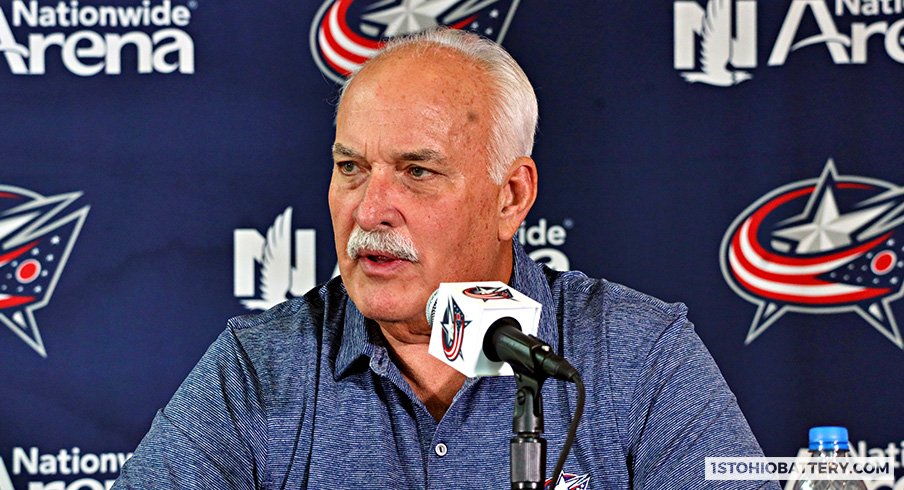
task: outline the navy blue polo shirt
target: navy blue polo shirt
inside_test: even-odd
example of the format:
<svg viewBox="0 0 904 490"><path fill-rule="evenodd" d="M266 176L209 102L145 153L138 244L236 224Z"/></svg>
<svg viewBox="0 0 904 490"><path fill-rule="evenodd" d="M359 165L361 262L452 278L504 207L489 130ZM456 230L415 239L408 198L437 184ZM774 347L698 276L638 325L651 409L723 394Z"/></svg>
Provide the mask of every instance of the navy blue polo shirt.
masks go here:
<svg viewBox="0 0 904 490"><path fill-rule="evenodd" d="M232 319L151 426L113 488L492 489L509 488L509 444L515 387L511 376L468 379L441 420L436 422L408 385L392 359L376 325L362 316L337 278L302 297L290 300L264 313ZM585 379L587 398L585 414L564 472L549 488L599 489L656 488L779 488L774 482L708 482L703 479L705 456L762 456L761 450L712 358L694 332L683 304L668 304L615 283L589 278L578 272L556 272L532 262L518 243L514 243L515 263L511 286L543 304L538 335L571 360ZM544 386L545 438L549 441L547 471L552 471L573 412L576 396L572 385L550 379Z"/></svg>

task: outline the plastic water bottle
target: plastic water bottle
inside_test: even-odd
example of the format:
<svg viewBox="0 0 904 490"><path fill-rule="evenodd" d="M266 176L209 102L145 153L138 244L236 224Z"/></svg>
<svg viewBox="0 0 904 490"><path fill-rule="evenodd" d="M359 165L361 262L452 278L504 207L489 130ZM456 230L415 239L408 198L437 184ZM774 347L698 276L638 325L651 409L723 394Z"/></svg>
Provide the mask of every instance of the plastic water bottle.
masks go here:
<svg viewBox="0 0 904 490"><path fill-rule="evenodd" d="M809 430L809 449L811 458L821 461L830 462L839 458L850 457L848 433L847 429L843 427L814 427ZM867 486L862 481L856 480L800 480L793 486L793 490L867 490Z"/></svg>

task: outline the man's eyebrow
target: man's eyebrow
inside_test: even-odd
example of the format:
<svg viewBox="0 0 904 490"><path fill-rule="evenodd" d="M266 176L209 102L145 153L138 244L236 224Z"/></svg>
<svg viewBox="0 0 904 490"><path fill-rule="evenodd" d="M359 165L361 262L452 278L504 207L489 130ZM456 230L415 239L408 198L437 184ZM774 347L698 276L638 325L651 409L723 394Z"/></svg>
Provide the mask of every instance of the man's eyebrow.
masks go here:
<svg viewBox="0 0 904 490"><path fill-rule="evenodd" d="M402 152L394 154L393 159L397 161L421 162L428 161L434 161L440 163L445 161L443 155L438 151L427 148L417 150ZM332 152L335 156L339 156L349 158L364 158L361 154L355 150L337 142L332 145Z"/></svg>
<svg viewBox="0 0 904 490"><path fill-rule="evenodd" d="M415 151L403 152L393 156L397 159L395 160L416 162L429 161L435 161L440 163L444 162L445 159L441 153L435 150L429 149L420 149Z"/></svg>
<svg viewBox="0 0 904 490"><path fill-rule="evenodd" d="M361 156L358 152L353 149L342 144L337 142L333 144L332 149L332 153L335 155L342 156L350 158L360 158Z"/></svg>

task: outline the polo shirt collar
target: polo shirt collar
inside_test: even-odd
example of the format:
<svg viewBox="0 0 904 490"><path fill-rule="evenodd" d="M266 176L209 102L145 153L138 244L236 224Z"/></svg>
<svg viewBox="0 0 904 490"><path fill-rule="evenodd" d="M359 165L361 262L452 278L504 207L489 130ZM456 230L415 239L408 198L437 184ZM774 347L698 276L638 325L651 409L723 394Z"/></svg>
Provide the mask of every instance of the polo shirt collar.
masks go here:
<svg viewBox="0 0 904 490"><path fill-rule="evenodd" d="M373 352L374 346L369 337L367 325L367 320L350 299L346 296L344 316L340 347L336 359L334 375L335 380L340 379L356 360L363 356L370 356Z"/></svg>
<svg viewBox="0 0 904 490"><path fill-rule="evenodd" d="M547 274L550 270L532 260L519 242L513 239L513 253L514 257L513 276L510 282L511 287L541 304L542 308L537 337L550 344L554 349L558 351L558 331L556 319L557 315L549 280Z"/></svg>

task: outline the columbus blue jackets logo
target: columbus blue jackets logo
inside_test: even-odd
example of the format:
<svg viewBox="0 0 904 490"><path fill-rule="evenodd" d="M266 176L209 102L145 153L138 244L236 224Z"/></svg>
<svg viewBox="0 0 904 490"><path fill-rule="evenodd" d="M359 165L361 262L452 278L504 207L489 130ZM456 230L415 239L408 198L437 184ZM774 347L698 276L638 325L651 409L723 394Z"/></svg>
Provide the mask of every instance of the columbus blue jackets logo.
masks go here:
<svg viewBox="0 0 904 490"><path fill-rule="evenodd" d="M483 300L485 302L490 300L513 299L513 295L508 288L500 287L496 287L474 286L475 287L468 288L463 291L464 295L469 297Z"/></svg>
<svg viewBox="0 0 904 490"><path fill-rule="evenodd" d="M445 355L448 360L453 361L457 359L461 356L461 351L464 335L464 329L470 322L465 317L459 305L450 297L442 322L443 330L442 329L443 350Z"/></svg>
<svg viewBox="0 0 904 490"><path fill-rule="evenodd" d="M845 312L855 312L898 347L904 349L904 345L890 304L902 296L904 277L904 188L878 179L838 174L833 162L829 160L819 178L795 182L776 189L763 197L738 216L723 238L720 256L722 271L727 282L737 294L758 306L745 341L748 345L786 313L831 314Z"/></svg>
<svg viewBox="0 0 904 490"><path fill-rule="evenodd" d="M374 55L387 40L393 37L415 33L437 26L443 26L474 31L501 44L520 0L326 0L318 11L310 29L310 45L313 57L323 74L338 83Z"/></svg>
<svg viewBox="0 0 904 490"><path fill-rule="evenodd" d="M44 358L47 354L33 312L47 305L89 211L89 205L73 210L71 205L82 195L76 192L47 197L21 188L0 185L0 321Z"/></svg>
<svg viewBox="0 0 904 490"><path fill-rule="evenodd" d="M590 474L579 475L562 472L554 483L551 478L546 480L544 487L545 490L590 490Z"/></svg>

